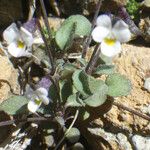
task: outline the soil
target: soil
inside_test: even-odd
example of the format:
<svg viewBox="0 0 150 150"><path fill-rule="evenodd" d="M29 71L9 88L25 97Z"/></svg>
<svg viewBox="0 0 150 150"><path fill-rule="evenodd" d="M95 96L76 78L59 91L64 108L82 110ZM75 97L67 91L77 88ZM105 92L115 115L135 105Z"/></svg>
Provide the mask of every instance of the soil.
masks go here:
<svg viewBox="0 0 150 150"><path fill-rule="evenodd" d="M97 119L93 122L99 127L93 128L89 128L89 130L92 134L94 139L93 144L94 142L95 149L99 150L103 149L104 150L130 150L134 149L139 150L143 150L140 148L144 147L145 150L149 150L149 146L147 143L150 141L146 141L146 137L150 137L150 122L142 118L132 114L128 112L113 105L109 112L102 118ZM150 53L150 48L143 46L136 46L132 44L122 44L122 52L119 56L114 59L114 64L115 62L117 72L118 72L130 79L132 84L132 90L129 96L116 98L115 101L127 107L147 115L150 116L150 94L144 87L144 82L145 78L150 77L150 65L149 61ZM135 144L133 140L134 135L138 135L143 136L143 141L141 140Z"/></svg>
<svg viewBox="0 0 150 150"><path fill-rule="evenodd" d="M150 104L150 93L144 89L144 79L148 77L150 77L150 65L149 61L150 53L150 48L148 47L131 45L129 44L125 44L121 46L123 50L120 57L116 58L115 63L117 67L117 71L122 74L128 77L131 81L132 85L132 89L131 94L126 97L121 97L116 99L117 102L122 104L128 107L143 113L148 113L146 114L150 116L149 110L148 109L146 110ZM120 128L125 129L131 132L139 132L142 134L150 135L150 123L147 121L128 112L121 109L120 110L115 106L113 106L111 110L107 113L106 118L110 123L111 124L109 125L114 124L112 125Z"/></svg>

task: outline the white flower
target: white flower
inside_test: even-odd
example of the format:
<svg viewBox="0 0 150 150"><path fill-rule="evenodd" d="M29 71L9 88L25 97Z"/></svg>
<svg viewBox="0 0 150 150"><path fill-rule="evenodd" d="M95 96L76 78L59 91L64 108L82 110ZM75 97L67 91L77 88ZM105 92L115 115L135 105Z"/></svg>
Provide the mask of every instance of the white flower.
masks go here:
<svg viewBox="0 0 150 150"><path fill-rule="evenodd" d="M7 27L3 33L3 37L6 42L7 42L8 46L8 51L12 56L17 57L29 56L32 54L28 52L30 51L28 50L31 50L31 47L33 43L33 39L34 41L32 34L24 28L22 27L21 26L20 31L17 27L15 23L12 23L8 28Z"/></svg>
<svg viewBox="0 0 150 150"><path fill-rule="evenodd" d="M108 15L101 15L97 18L96 25L97 25L92 32L92 37L94 41L101 43L101 51L105 56L112 57L119 53L120 53L121 49L121 44L119 43L123 43L129 41L131 37L131 34L127 24L122 20L118 20L113 26L111 19Z"/></svg>
<svg viewBox="0 0 150 150"><path fill-rule="evenodd" d="M50 99L48 97L48 92L45 88L41 88L43 87L36 89L38 90L33 91L30 87L27 87L26 95L30 100L27 107L28 107L28 110L33 113L34 113L38 110L42 103L45 103L43 104L48 105L50 101Z"/></svg>

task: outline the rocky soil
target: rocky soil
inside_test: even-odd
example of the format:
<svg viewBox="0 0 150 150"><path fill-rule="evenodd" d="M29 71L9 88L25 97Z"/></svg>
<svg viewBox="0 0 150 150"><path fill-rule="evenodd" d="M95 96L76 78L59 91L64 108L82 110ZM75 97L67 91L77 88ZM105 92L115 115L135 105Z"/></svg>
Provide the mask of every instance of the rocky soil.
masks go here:
<svg viewBox="0 0 150 150"><path fill-rule="evenodd" d="M130 113L122 109L118 109L118 107L114 106L113 106L111 110L105 115L103 119L98 119L94 122L102 127L99 128L91 129L89 129L93 134L97 135L97 134L107 141L107 143L103 142L102 146L104 149L108 149L112 148L114 150L130 150L134 149L139 150L150 150L150 122L137 116ZM131 94L126 97L117 98L115 101L128 107L150 116L150 93L144 89L144 82L145 78L150 77L150 65L149 61L150 55L150 48L148 47L140 46L136 46L132 44L124 44L122 47L123 50L121 55L115 59L115 63L117 67L117 71L126 76L131 80L132 85L132 89ZM107 147L109 142L110 146L110 147Z"/></svg>

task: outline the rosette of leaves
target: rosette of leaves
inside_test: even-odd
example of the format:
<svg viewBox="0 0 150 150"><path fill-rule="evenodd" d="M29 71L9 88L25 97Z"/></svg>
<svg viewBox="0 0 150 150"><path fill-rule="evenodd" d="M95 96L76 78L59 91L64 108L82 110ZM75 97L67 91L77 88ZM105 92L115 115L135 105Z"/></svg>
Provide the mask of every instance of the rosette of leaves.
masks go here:
<svg viewBox="0 0 150 150"><path fill-rule="evenodd" d="M93 109L102 105L105 103L108 97L108 96L113 97L125 96L129 94L131 90L131 84L129 80L124 76L118 73L111 73L109 68L103 66L102 69L102 73L107 71L109 72L107 77L105 81L98 79L95 78L90 75L89 75L83 70L78 69L73 72L72 77L72 84L70 80L70 86L71 87L67 86L71 91L70 92L65 99L66 103L66 107L80 107L80 115L82 115L81 119L85 120L90 116L90 112L85 108L89 108ZM63 95L63 94L67 95L66 94L62 92L61 94ZM66 87L66 92L67 90L69 93L69 91ZM73 90L70 89L75 89Z"/></svg>
<svg viewBox="0 0 150 150"><path fill-rule="evenodd" d="M69 47L71 46L73 39L78 38L76 37L86 36L90 34L91 28L91 24L88 19L87 20L84 16L80 15L73 15L71 16L65 20L61 26L56 33L55 38L56 43L60 49L61 50L65 50Z"/></svg>

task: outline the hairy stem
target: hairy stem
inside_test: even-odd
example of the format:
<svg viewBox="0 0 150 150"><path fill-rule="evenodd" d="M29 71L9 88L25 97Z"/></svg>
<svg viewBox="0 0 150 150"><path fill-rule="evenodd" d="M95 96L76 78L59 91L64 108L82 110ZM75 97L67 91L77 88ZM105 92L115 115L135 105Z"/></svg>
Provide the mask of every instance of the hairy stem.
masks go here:
<svg viewBox="0 0 150 150"><path fill-rule="evenodd" d="M45 6L43 0L40 0L40 4L41 6L44 19L44 22L48 31L49 38L51 39L51 33L49 23L48 24L48 19Z"/></svg>
<svg viewBox="0 0 150 150"><path fill-rule="evenodd" d="M89 62L86 67L85 70L87 74L92 74L92 72L95 66L100 55L101 49L100 48L100 44L97 44L93 52Z"/></svg>
<svg viewBox="0 0 150 150"><path fill-rule="evenodd" d="M55 72L55 67L54 60L52 54L51 49L48 44L48 42L45 36L40 23L38 20L38 26L41 33L42 38L45 44L47 53L49 56L50 61L52 69L51 71L51 75L53 75Z"/></svg>

